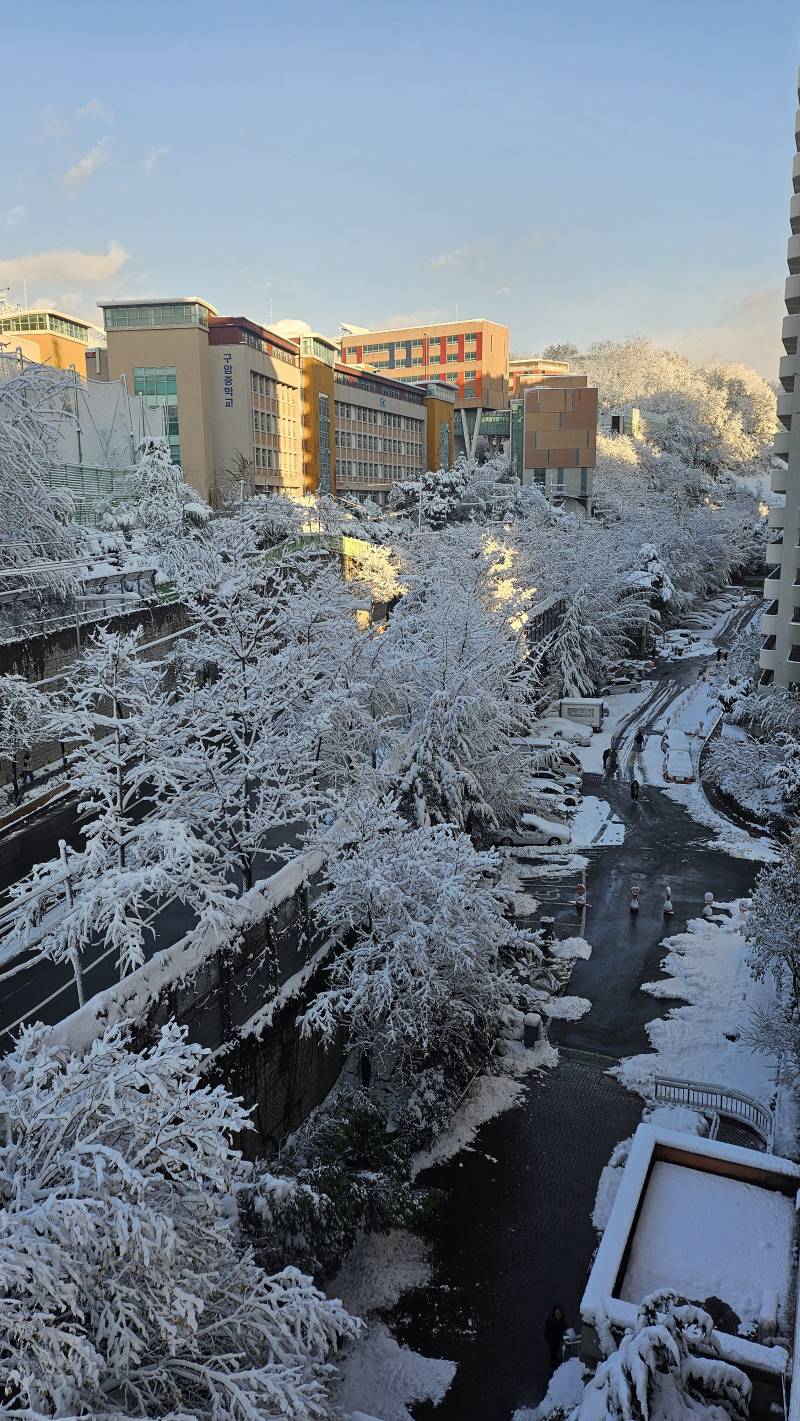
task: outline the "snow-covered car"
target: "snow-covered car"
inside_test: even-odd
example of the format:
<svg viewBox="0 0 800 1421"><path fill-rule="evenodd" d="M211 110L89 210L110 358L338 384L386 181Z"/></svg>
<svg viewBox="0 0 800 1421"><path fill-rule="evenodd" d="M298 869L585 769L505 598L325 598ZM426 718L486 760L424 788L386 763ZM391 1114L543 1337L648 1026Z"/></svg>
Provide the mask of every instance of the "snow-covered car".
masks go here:
<svg viewBox="0 0 800 1421"><path fill-rule="evenodd" d="M592 744L592 734L591 730L561 718L548 718L537 722L536 729L556 740L563 740L571 744L585 747Z"/></svg>
<svg viewBox="0 0 800 1421"><path fill-rule="evenodd" d="M580 792L582 785L582 780L580 776L562 769L538 769L535 776L536 780L543 780L561 786L565 789L574 792Z"/></svg>
<svg viewBox="0 0 800 1421"><path fill-rule="evenodd" d="M553 781L538 776L530 781L530 787L535 794L546 796L548 800L563 804L569 810L577 808L578 804L582 802L582 795L576 791Z"/></svg>
<svg viewBox="0 0 800 1421"><path fill-rule="evenodd" d="M664 776L667 781L678 783L690 783L695 779L694 770L690 754L686 751L669 749L665 757Z"/></svg>
<svg viewBox="0 0 800 1421"><path fill-rule="evenodd" d="M568 828L543 816L530 813L525 813L520 816L520 826L523 831L536 833L541 836L538 842L552 846L571 843L571 835Z"/></svg>
<svg viewBox="0 0 800 1421"><path fill-rule="evenodd" d="M557 742L551 737L533 735L528 737L515 739L512 743L516 746L527 749L533 752L544 752L548 758L548 767L557 769L560 762L566 770L580 772L582 768L580 760L576 753L563 741Z"/></svg>
<svg viewBox="0 0 800 1421"><path fill-rule="evenodd" d="M669 750L680 751L690 753L691 746L690 741L685 731L675 726L668 726L662 734L661 745L662 750L666 754Z"/></svg>

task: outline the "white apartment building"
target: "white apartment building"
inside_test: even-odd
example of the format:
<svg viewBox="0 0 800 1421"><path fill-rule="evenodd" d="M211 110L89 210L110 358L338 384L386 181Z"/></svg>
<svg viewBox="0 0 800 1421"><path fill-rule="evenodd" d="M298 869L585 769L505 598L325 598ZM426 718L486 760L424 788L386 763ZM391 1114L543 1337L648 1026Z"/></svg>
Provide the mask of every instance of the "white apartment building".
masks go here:
<svg viewBox="0 0 800 1421"><path fill-rule="evenodd" d="M770 515L770 525L780 530L778 540L768 545L766 559L769 569L763 586L769 604L762 620L765 639L760 655L763 684L787 685L800 683L800 356L797 351L800 331L800 74L799 70L795 130L796 152L793 159L793 195L790 201L790 234L787 257L789 274L785 286L786 315L782 332L785 354L780 362L779 375L782 390L778 403L778 416L782 426L775 438L774 453L787 464L784 470L776 469L772 476L772 490L786 495L784 508L773 509Z"/></svg>

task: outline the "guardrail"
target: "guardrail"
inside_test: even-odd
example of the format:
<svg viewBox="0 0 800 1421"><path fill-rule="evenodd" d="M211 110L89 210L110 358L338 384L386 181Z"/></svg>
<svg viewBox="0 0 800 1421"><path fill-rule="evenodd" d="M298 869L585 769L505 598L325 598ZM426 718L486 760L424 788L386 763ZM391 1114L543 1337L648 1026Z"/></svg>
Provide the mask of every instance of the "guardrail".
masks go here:
<svg viewBox="0 0 800 1421"><path fill-rule="evenodd" d="M774 1115L772 1110L753 1098L725 1087L665 1077L656 1077L653 1084L655 1100L669 1103L677 1103L697 1108L710 1110L751 1128L762 1140L768 1152L772 1149L774 1133Z"/></svg>

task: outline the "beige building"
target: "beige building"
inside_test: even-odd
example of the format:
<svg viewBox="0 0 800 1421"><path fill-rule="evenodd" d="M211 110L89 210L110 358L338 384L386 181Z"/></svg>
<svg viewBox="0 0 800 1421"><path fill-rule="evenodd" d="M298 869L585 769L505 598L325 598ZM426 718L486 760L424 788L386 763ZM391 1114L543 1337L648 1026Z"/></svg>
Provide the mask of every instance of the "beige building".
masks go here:
<svg viewBox="0 0 800 1421"><path fill-rule="evenodd" d="M342 335L341 362L348 366L368 366L383 375L406 382L437 380L456 386L456 408L505 408L508 400L509 333L507 327L492 321L476 319Z"/></svg>
<svg viewBox="0 0 800 1421"><path fill-rule="evenodd" d="M90 323L54 308L40 309L15 307L0 304L0 350L13 351L18 348L25 357L59 370L74 369L78 375L85 378L87 374L86 350L104 342L104 332Z"/></svg>
<svg viewBox="0 0 800 1421"><path fill-rule="evenodd" d="M569 363L557 361L538 356L529 356L509 359L509 393L512 398L522 394L527 385L538 383L543 376L565 375L569 373Z"/></svg>
<svg viewBox="0 0 800 1421"><path fill-rule="evenodd" d="M765 637L761 652L762 684L793 685L800 683L800 356L797 351L800 332L800 71L798 77L798 108L795 121L796 152L793 161L793 195L790 201L790 236L788 246L788 276L785 286L786 315L782 332L785 355L780 361L779 376L783 392L778 400L778 417L782 426L775 437L774 452L787 465L783 470L777 469L772 474L772 491L785 494L785 506L770 512L770 525L781 530L777 541L768 545L766 559L769 569L763 587L769 604L761 622Z"/></svg>
<svg viewBox="0 0 800 1421"><path fill-rule="evenodd" d="M449 467L454 457L453 422L454 389L436 381L413 386L340 363L338 343L318 334L303 335L295 343L243 317L224 317L200 298L103 303L108 351L90 353L90 362L103 379L126 377L132 393L141 394L147 403L163 406L174 461L181 464L185 477L212 503L244 484L252 492L282 491L297 496L320 490L384 502L393 483L418 476L428 467Z"/></svg>

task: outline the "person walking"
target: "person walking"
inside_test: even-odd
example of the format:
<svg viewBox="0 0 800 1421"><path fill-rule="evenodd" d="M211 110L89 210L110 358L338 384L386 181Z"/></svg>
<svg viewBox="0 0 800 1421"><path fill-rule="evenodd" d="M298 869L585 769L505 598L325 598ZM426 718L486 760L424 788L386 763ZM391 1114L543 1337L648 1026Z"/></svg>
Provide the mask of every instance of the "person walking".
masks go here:
<svg viewBox="0 0 800 1421"><path fill-rule="evenodd" d="M632 802L637 803L639 799L640 787L639 781L634 777L633 777L630 784L630 793Z"/></svg>
<svg viewBox="0 0 800 1421"><path fill-rule="evenodd" d="M555 1371L562 1359L563 1341L567 1326L563 1309L560 1304L555 1304L546 1321L544 1331L544 1335L549 1351L551 1372Z"/></svg>
<svg viewBox="0 0 800 1421"><path fill-rule="evenodd" d="M22 789L33 786L34 782L34 777L32 768L31 755L29 750L25 750L22 761Z"/></svg>
<svg viewBox="0 0 800 1421"><path fill-rule="evenodd" d="M619 761L617 749L612 745L609 752L608 763L608 769L612 777L617 779L619 768Z"/></svg>
<svg viewBox="0 0 800 1421"><path fill-rule="evenodd" d="M606 747L602 753L603 776L605 776L608 770L608 765L610 754L610 748Z"/></svg>
<svg viewBox="0 0 800 1421"><path fill-rule="evenodd" d="M637 755L641 755L644 749L645 744L645 740L643 732L641 728L638 728L634 740L634 750Z"/></svg>

